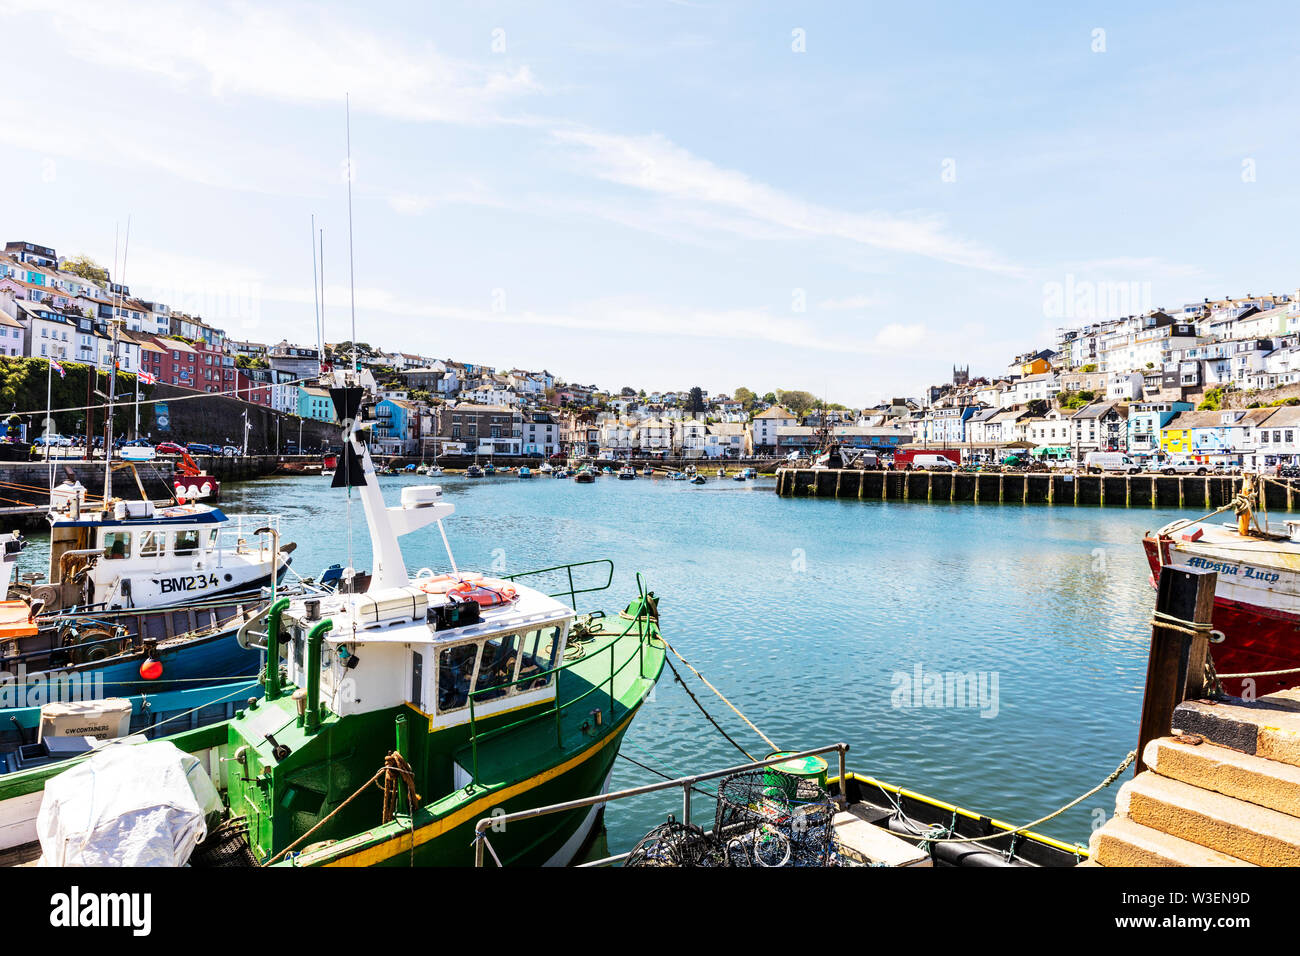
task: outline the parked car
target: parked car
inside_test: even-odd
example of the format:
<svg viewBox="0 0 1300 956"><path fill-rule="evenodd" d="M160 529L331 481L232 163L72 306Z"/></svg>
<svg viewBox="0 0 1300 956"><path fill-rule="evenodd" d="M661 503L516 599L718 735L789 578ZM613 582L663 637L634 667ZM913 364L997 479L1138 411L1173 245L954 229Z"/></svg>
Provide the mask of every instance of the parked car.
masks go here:
<svg viewBox="0 0 1300 956"><path fill-rule="evenodd" d="M1189 474L1204 475L1208 473L1207 465L1186 459L1176 458L1169 458L1165 459L1157 459L1153 464L1153 470L1157 470L1161 475Z"/></svg>
<svg viewBox="0 0 1300 956"><path fill-rule="evenodd" d="M948 471L956 469L956 463L947 456L935 454L917 454L912 457L910 464L911 469L918 470L930 470Z"/></svg>
<svg viewBox="0 0 1300 956"><path fill-rule="evenodd" d="M163 454L180 455L186 453L186 449L178 444L170 442L161 442L155 446L158 453Z"/></svg>
<svg viewBox="0 0 1300 956"><path fill-rule="evenodd" d="M35 439L32 443L33 447L64 447L70 444L70 440L62 436L52 435L54 436L41 436Z"/></svg>
<svg viewBox="0 0 1300 956"><path fill-rule="evenodd" d="M119 456L122 460L141 462L153 460L156 455L156 450L147 440L137 439L123 443L120 449Z"/></svg>
<svg viewBox="0 0 1300 956"><path fill-rule="evenodd" d="M237 457L241 454L241 450L237 447L232 445L226 445L221 448L221 455L228 457Z"/></svg>
<svg viewBox="0 0 1300 956"><path fill-rule="evenodd" d="M218 450L213 446L207 444L191 442L187 446L188 452L192 455L210 455L219 454Z"/></svg>
<svg viewBox="0 0 1300 956"><path fill-rule="evenodd" d="M1087 471L1092 473L1113 472L1124 472L1130 474L1139 474L1141 469L1137 462L1125 454L1117 452L1088 452L1084 457L1084 466Z"/></svg>

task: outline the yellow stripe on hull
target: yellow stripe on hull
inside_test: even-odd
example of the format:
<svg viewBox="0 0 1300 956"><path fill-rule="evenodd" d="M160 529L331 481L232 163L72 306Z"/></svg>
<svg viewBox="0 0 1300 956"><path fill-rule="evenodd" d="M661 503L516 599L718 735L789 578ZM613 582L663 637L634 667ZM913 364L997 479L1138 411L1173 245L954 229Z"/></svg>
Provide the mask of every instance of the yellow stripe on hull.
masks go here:
<svg viewBox="0 0 1300 956"><path fill-rule="evenodd" d="M408 830L399 835L376 846L367 847L345 855L323 865L365 867L374 866L402 853L412 851L413 846L420 846L468 822L475 822L508 799L535 788L566 773L590 759L616 741L639 710L644 698L604 739L564 762L501 790L491 791L461 808L412 832ZM337 846L322 852L337 851ZM305 857L298 857L299 865Z"/></svg>

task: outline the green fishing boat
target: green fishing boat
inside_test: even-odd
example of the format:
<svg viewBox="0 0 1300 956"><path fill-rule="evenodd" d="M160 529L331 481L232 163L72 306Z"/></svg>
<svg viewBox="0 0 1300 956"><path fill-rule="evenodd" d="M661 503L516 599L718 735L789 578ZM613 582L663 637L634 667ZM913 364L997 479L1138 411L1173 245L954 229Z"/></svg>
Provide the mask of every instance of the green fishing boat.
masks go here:
<svg viewBox="0 0 1300 956"><path fill-rule="evenodd" d="M239 633L252 654L258 646L281 665L263 668L264 696L227 721L165 738L205 768L224 806L224 822L213 836L239 845L221 859L267 866L471 865L475 826L480 817L604 793L625 732L652 690L665 663L655 597L640 580L632 601L612 610L578 613L579 599L610 588L613 563L592 561L495 579L458 570L441 522L454 511L437 486L403 487L399 506L384 503L368 448L364 379L349 372L330 389L339 420L347 423L334 485L362 499L372 545L373 567L369 575L348 573L339 594L277 602ZM594 806L507 826L492 835L493 851L504 865L564 864L576 857L598 820ZM36 817L45 783L69 765L96 758L97 751L56 766L9 773L0 779L0 848L13 863L37 856ZM450 570L408 572L398 537L437 524ZM102 748L130 746L134 737L102 744ZM550 594L543 582L558 578L563 584Z"/></svg>

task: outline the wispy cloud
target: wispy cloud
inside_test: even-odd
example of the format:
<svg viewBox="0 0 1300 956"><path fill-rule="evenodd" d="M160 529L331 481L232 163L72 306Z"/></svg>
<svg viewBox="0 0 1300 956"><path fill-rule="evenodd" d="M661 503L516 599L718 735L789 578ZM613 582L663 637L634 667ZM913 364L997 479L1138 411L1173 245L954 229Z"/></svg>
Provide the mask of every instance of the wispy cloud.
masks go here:
<svg viewBox="0 0 1300 956"><path fill-rule="evenodd" d="M9 17L24 16L59 33L59 53L105 67L161 76L180 86L204 86L216 97L247 95L282 102L335 105L348 90L360 108L401 119L473 124L491 122L504 102L541 90L526 64L507 68L487 67L442 54L430 44L413 45L400 35L380 35L364 20L349 23L306 3L273 9L239 0L210 3L182 3L153 0L2 0L0 14Z"/></svg>
<svg viewBox="0 0 1300 956"><path fill-rule="evenodd" d="M686 203L699 203L740 213L750 221L768 227L776 225L807 237L839 239L887 251L919 255L973 268L1008 274L1020 274L1022 269L976 243L954 236L936 216L907 218L883 213L847 212L798 199L735 170L725 169L693 154L660 135L628 136L585 129L561 128L551 132L555 140L573 148L574 158L591 174L603 180ZM743 234L746 220L731 220Z"/></svg>

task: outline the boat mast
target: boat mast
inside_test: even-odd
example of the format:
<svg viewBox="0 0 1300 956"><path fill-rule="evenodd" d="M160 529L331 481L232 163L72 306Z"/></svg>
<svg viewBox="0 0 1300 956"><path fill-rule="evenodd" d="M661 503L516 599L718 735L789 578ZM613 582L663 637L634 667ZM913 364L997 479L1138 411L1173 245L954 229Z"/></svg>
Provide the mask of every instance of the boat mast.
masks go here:
<svg viewBox="0 0 1300 956"><path fill-rule="evenodd" d="M111 350L109 368L109 389L107 411L105 425L105 465L103 503L105 510L112 495L111 490L112 482L111 475L113 408L116 392L116 377L118 361L118 336L121 295L127 259L129 252L129 239L131 219L128 215L119 280L115 285L115 299L114 314L111 318Z"/></svg>
<svg viewBox="0 0 1300 956"><path fill-rule="evenodd" d="M355 302L355 283L353 253L352 183L353 175L350 148L350 95L345 95L346 132L347 148L347 185L348 207L348 243L351 310L351 333L352 369L354 373L358 370L357 355Z"/></svg>

